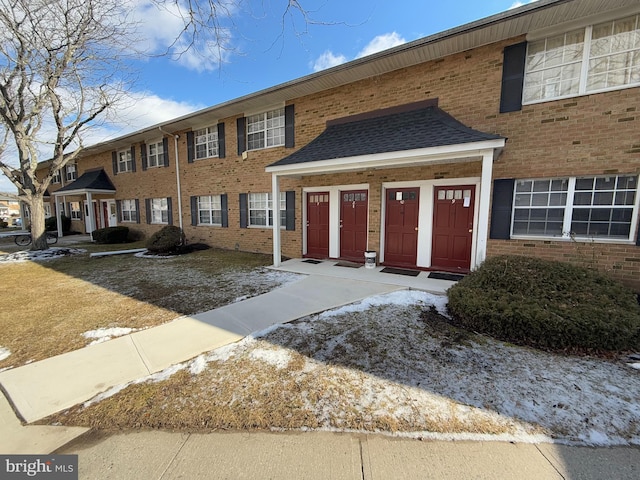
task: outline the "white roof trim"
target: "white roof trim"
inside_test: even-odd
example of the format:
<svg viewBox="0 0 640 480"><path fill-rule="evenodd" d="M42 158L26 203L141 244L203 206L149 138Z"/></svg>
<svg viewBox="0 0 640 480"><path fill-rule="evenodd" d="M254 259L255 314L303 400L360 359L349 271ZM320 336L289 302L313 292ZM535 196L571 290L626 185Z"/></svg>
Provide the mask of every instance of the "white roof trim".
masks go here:
<svg viewBox="0 0 640 480"><path fill-rule="evenodd" d="M112 194L116 193L116 190L95 189L85 188L77 189L65 191L58 192L58 191L52 193L51 195L55 197L62 196L84 195L88 193L97 194Z"/></svg>
<svg viewBox="0 0 640 480"><path fill-rule="evenodd" d="M390 152L310 162L305 162L288 165L266 167L264 171L285 176L291 176L312 175L384 168L401 168L434 164L466 162L481 159L484 155L492 153L495 157L504 146L506 141L502 138L493 140L460 144Z"/></svg>

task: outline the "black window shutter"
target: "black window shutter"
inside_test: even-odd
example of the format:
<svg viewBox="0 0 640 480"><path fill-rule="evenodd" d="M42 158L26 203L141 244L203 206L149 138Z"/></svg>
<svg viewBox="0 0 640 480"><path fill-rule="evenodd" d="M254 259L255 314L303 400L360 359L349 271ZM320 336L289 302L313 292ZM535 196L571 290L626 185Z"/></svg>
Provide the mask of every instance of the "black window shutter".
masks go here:
<svg viewBox="0 0 640 480"><path fill-rule="evenodd" d="M637 234L636 246L640 246L640 222L639 222Z"/></svg>
<svg viewBox="0 0 640 480"><path fill-rule="evenodd" d="M503 52L503 68L500 107L500 113L516 111L521 110L522 106L523 84L524 78L527 44L526 42L517 44L506 47Z"/></svg>
<svg viewBox="0 0 640 480"><path fill-rule="evenodd" d="M146 144L142 143L140 147L141 157L141 163L142 169L143 171L147 170L148 165L147 154L147 148Z"/></svg>
<svg viewBox="0 0 640 480"><path fill-rule="evenodd" d="M237 154L240 155L246 150L246 117L242 117L237 119Z"/></svg>
<svg viewBox="0 0 640 480"><path fill-rule="evenodd" d="M295 129L294 127L295 121L294 105L293 104L285 106L285 148L293 148L295 145Z"/></svg>
<svg viewBox="0 0 640 480"><path fill-rule="evenodd" d="M221 197L221 217L222 227L228 228L227 227L229 226L228 217L228 199L227 194L222 194Z"/></svg>
<svg viewBox="0 0 640 480"><path fill-rule="evenodd" d="M118 167L117 152L113 151L115 152L112 152L112 160L113 172L114 176L118 174Z"/></svg>
<svg viewBox="0 0 640 480"><path fill-rule="evenodd" d="M149 199L145 199L146 221L147 224L151 224L151 200Z"/></svg>
<svg viewBox="0 0 640 480"><path fill-rule="evenodd" d="M217 123L218 141L218 158L225 158L226 154L225 128L225 123Z"/></svg>
<svg viewBox="0 0 640 480"><path fill-rule="evenodd" d="M169 153L168 142L168 138L164 137L166 138L163 138L163 146L164 162L164 166L167 167L169 166Z"/></svg>
<svg viewBox="0 0 640 480"><path fill-rule="evenodd" d="M135 211L136 219L136 223L140 224L140 206L139 199L135 199L135 205L136 213Z"/></svg>
<svg viewBox="0 0 640 480"><path fill-rule="evenodd" d="M241 193L239 196L240 220L240 228L248 228L248 197L246 193Z"/></svg>
<svg viewBox="0 0 640 480"><path fill-rule="evenodd" d="M122 215L121 202L120 200L116 200L117 219L118 223L122 222Z"/></svg>
<svg viewBox="0 0 640 480"><path fill-rule="evenodd" d="M167 201L168 219L168 225L173 225L173 216L172 203L172 199L171 197L167 197Z"/></svg>
<svg viewBox="0 0 640 480"><path fill-rule="evenodd" d="M135 148L133 145L130 150L131 150L132 169L132 172L136 172L136 161Z"/></svg>
<svg viewBox="0 0 640 480"><path fill-rule="evenodd" d="M197 226L198 224L198 197L196 196L192 196L190 197L191 219L191 225L193 226Z"/></svg>
<svg viewBox="0 0 640 480"><path fill-rule="evenodd" d="M193 163L195 155L194 152L195 147L194 138L194 133L193 131L189 131L188 133L187 131L187 145L188 163Z"/></svg>
<svg viewBox="0 0 640 480"><path fill-rule="evenodd" d="M295 231L295 191L287 191L285 195L286 195L286 230L291 231Z"/></svg>
<svg viewBox="0 0 640 480"><path fill-rule="evenodd" d="M494 180L493 191L493 196L491 212L491 221L489 238L494 239L510 239L511 222L513 199L515 179L498 179Z"/></svg>

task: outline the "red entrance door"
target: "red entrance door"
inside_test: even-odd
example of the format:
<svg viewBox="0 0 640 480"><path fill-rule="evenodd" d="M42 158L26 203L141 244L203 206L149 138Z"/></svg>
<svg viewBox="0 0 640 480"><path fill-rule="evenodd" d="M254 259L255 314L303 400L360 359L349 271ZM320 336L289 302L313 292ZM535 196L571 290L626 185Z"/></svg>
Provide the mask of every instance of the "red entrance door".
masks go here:
<svg viewBox="0 0 640 480"><path fill-rule="evenodd" d="M394 264L402 266L416 266L417 256L418 218L419 194L419 188L413 188L391 189L387 190L385 230L385 251L384 262L388 264Z"/></svg>
<svg viewBox="0 0 640 480"><path fill-rule="evenodd" d="M307 194L307 256L326 258L329 256L329 192L314 192Z"/></svg>
<svg viewBox="0 0 640 480"><path fill-rule="evenodd" d="M434 195L434 210L432 256L432 267L450 270L470 270L474 211L475 185L466 186L436 187Z"/></svg>
<svg viewBox="0 0 640 480"><path fill-rule="evenodd" d="M367 246L367 228L368 206L368 193L365 189L356 191L341 192L340 233L340 254L341 258L364 261L364 252Z"/></svg>

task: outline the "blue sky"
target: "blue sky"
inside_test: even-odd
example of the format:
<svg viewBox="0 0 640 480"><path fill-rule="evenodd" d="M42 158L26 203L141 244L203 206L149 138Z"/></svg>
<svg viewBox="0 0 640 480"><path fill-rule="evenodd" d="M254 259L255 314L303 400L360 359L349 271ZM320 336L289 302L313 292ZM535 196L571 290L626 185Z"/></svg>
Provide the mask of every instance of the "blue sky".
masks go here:
<svg viewBox="0 0 640 480"><path fill-rule="evenodd" d="M240 7L231 9L231 20L234 26L230 31L222 61L210 56L198 56L192 50L176 58L161 55L175 39L181 25L174 11L159 11L150 0L123 0L131 14L139 22L137 46L157 54L132 62L130 66L137 79L130 92L129 108L119 110L110 123L101 125L89 133L84 145L96 143L128 133L288 81L335 65L501 12L533 0L405 0L401 2L386 0L299 0L314 22L305 22L299 14L282 17L288 0L240 0ZM14 192L15 188L4 176L0 176L0 191ZM50 152L42 151L40 160L50 158Z"/></svg>

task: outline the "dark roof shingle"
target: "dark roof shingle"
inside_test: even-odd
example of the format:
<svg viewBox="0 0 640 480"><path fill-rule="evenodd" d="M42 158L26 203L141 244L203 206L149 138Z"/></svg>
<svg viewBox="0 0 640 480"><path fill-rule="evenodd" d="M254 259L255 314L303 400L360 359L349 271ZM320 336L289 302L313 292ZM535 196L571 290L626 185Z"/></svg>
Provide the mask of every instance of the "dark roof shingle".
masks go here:
<svg viewBox="0 0 640 480"><path fill-rule="evenodd" d="M73 182L57 190L56 193L68 191L87 190L107 190L115 192L116 190L109 177L103 169L93 169L85 172Z"/></svg>

